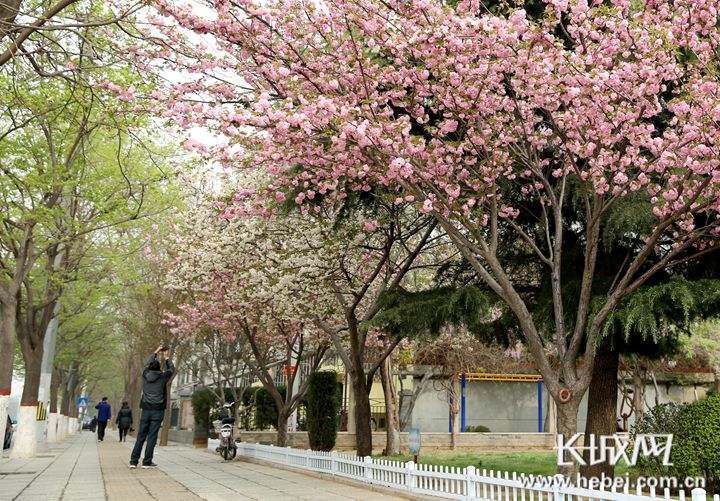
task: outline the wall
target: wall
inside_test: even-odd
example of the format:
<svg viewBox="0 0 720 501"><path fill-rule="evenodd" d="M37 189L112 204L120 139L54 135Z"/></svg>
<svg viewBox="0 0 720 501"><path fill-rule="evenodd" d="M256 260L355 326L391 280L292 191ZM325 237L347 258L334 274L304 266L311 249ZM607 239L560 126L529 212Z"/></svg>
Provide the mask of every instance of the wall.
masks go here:
<svg viewBox="0 0 720 501"><path fill-rule="evenodd" d="M538 398L537 383L517 382L469 381L466 387L466 426L485 425L493 432L538 432ZM449 413L448 404L443 391L435 389L430 384L420 395L413 411L411 425L427 432L449 432ZM584 429L586 419L587 399L585 396L582 401L578 426L580 430ZM543 386L543 429L547 431L548 393Z"/></svg>
<svg viewBox="0 0 720 501"><path fill-rule="evenodd" d="M469 381L466 387L466 426L485 425L492 432L538 432L538 408L537 383L481 381ZM425 432L449 432L449 410L444 391L429 385L420 395L413 411L411 425ZM674 379L658 380L658 403L679 402L691 402L704 397L710 384L711 376L705 376L696 384L679 385ZM587 393L581 403L578 419L578 430L585 430L587 411ZM655 406L655 386L650 382L645 389L646 410ZM547 431L548 400L550 395L543 386L543 430ZM617 417L621 417L622 393L619 389ZM634 422L634 414L627 420L630 427Z"/></svg>
<svg viewBox="0 0 720 501"><path fill-rule="evenodd" d="M551 450L555 444L553 436L547 433L460 433L457 437L457 449L478 450ZM451 446L451 437L449 433L421 433L422 444L421 451L440 450L449 450ZM238 438L242 441L270 445L275 443L275 432L238 432ZM334 451L351 452L355 450L355 434L339 431ZM306 432L287 433L289 439L288 446L305 449L309 448ZM373 453L381 453L385 446L385 433L377 433L373 434ZM401 448L407 453L407 439L408 433L401 433Z"/></svg>
<svg viewBox="0 0 720 501"><path fill-rule="evenodd" d="M187 430L169 429L169 441L179 443L193 445L193 430Z"/></svg>

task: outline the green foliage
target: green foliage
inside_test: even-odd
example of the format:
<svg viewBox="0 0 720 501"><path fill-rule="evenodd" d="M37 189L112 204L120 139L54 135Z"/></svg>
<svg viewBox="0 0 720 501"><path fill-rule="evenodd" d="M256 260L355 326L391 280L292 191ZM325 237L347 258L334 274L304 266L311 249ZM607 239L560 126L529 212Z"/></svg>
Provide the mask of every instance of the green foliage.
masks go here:
<svg viewBox="0 0 720 501"><path fill-rule="evenodd" d="M483 425L477 425L473 426L466 426L465 432L480 432L485 433L490 432L489 428Z"/></svg>
<svg viewBox="0 0 720 501"><path fill-rule="evenodd" d="M703 476L706 480L709 492L716 492L720 478L720 396L715 395L702 400L689 404L682 414L680 430L677 435L672 457L675 467L682 476Z"/></svg>
<svg viewBox="0 0 720 501"><path fill-rule="evenodd" d="M708 367L715 367L720 366L720 323L716 320L703 322L693 326L691 330L691 335L685 335L681 336L682 348L683 354L694 361L696 365ZM714 385L711 391L715 391Z"/></svg>
<svg viewBox="0 0 720 501"><path fill-rule="evenodd" d="M195 424L202 429L208 430L210 428L211 416L210 418L211 410L216 404L216 398L212 391L206 388L203 388L195 391L192 396L191 403L193 410Z"/></svg>
<svg viewBox="0 0 720 501"><path fill-rule="evenodd" d="M255 427L259 430L265 429L277 426L279 414L277 406L271 394L264 387L259 387L255 392L254 398L255 408ZM286 388L283 386L278 386L277 389L280 393L283 400L285 398Z"/></svg>
<svg viewBox="0 0 720 501"><path fill-rule="evenodd" d="M307 404L307 411L306 424L310 447L313 450L330 451L335 445L337 435L339 402L337 396L337 374L333 371L324 371L311 374L306 398Z"/></svg>
<svg viewBox="0 0 720 501"><path fill-rule="evenodd" d="M618 245L629 248L637 244L641 235L648 235L657 223L657 219L652 212L652 206L644 194L634 192L628 196L619 198L610 212L603 227L603 240L606 252L610 252L614 246Z"/></svg>
<svg viewBox="0 0 720 501"><path fill-rule="evenodd" d="M384 292L380 299L380 311L372 322L381 327L392 336L415 337L426 335L437 335L445 325L465 325L473 334L485 331L490 320L490 313L494 300L490 293L474 286L456 288L444 287L418 292L410 292L400 287Z"/></svg>
<svg viewBox="0 0 720 501"><path fill-rule="evenodd" d="M674 328L688 329L696 318L705 318L715 314L720 303L720 280L707 279L687 280L681 277L674 277L665 283L642 288L624 300L618 308L610 314L604 328L605 334L614 331L623 333L626 339L633 333L638 333L644 338L652 338L655 342Z"/></svg>
<svg viewBox="0 0 720 501"><path fill-rule="evenodd" d="M683 404L670 403L658 405L646 412L642 418L633 426L632 431L633 437L640 434L671 434L676 437L680 432L682 416L685 411L687 406ZM641 473L646 476L667 476L673 473L672 467L663 466L661 457L656 457L639 455L637 465ZM673 453L677 450L675 446Z"/></svg>

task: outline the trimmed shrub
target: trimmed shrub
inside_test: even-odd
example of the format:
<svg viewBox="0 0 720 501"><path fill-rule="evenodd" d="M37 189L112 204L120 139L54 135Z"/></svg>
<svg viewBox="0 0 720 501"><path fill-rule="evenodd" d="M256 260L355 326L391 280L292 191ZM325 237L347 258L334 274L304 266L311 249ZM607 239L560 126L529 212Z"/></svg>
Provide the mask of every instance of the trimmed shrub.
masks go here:
<svg viewBox="0 0 720 501"><path fill-rule="evenodd" d="M333 371L322 371L310 375L309 386L306 396L307 404L307 412L306 425L311 450L330 451L335 446L337 435L339 402L336 395L337 391L337 374Z"/></svg>
<svg viewBox="0 0 720 501"><path fill-rule="evenodd" d="M672 458L676 468L684 476L702 476L706 478L708 492L718 492L720 476L720 394L689 404L682 414L680 430L677 436Z"/></svg>
<svg viewBox="0 0 720 501"><path fill-rule="evenodd" d="M491 431L488 427L481 425L477 425L473 426L466 426L465 432L482 432L486 433Z"/></svg>
<svg viewBox="0 0 720 501"><path fill-rule="evenodd" d="M216 405L216 398L212 391L206 388L195 391L192 396L191 403L193 409L194 421L197 428L208 431L211 426L210 412Z"/></svg>

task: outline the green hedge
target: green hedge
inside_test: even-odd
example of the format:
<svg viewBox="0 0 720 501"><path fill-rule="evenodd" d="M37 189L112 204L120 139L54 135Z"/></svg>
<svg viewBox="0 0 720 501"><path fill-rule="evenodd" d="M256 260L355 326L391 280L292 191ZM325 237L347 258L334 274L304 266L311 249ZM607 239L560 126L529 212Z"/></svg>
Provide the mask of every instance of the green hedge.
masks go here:
<svg viewBox="0 0 720 501"><path fill-rule="evenodd" d="M337 374L333 371L322 371L310 375L309 385L306 397L307 405L307 412L306 425L311 450L330 451L335 446L337 435L339 402L337 396Z"/></svg>
<svg viewBox="0 0 720 501"><path fill-rule="evenodd" d="M672 476L681 479L689 477L702 477L706 479L706 487L709 493L717 492L720 487L720 395L712 395L707 398L690 404L661 404L646 412L633 428L633 434L670 434L674 436L670 467L662 465L662 457L657 458L640 454L638 458L638 468L643 476Z"/></svg>
<svg viewBox="0 0 720 501"><path fill-rule="evenodd" d="M211 425L211 410L217 405L216 398L212 391L206 388L202 388L194 392L192 396L191 403L193 409L194 421L196 426L207 431Z"/></svg>
<svg viewBox="0 0 720 501"><path fill-rule="evenodd" d="M251 387L246 389L242 400L244 409L240 414L240 420L243 428L248 429L262 430L269 428L276 428L279 414L277 406L271 394L263 387ZM278 385L277 389L280 393L284 400L286 393L286 388Z"/></svg>
<svg viewBox="0 0 720 501"><path fill-rule="evenodd" d="M720 486L718 482L720 478L720 395L714 395L705 399L692 403L683 411L680 429L677 435L672 458L676 469L684 476L704 476L707 483L707 490L712 493L716 492Z"/></svg>

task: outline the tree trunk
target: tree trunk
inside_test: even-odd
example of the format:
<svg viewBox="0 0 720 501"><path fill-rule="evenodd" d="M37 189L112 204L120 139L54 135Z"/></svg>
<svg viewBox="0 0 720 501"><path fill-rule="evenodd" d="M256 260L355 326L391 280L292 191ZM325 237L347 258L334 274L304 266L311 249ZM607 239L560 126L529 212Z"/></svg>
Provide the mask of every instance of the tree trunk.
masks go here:
<svg viewBox="0 0 720 501"><path fill-rule="evenodd" d="M21 398L21 404L29 405L34 404L37 406L41 372L42 356L42 344L33 350L23 350L24 361L25 365L25 374L23 390Z"/></svg>
<svg viewBox="0 0 720 501"><path fill-rule="evenodd" d="M573 394L568 402L564 403L556 398L558 422L558 434L562 435L566 445L577 432L577 419L579 407L583 394L579 395ZM564 465L558 465L558 473L563 474L566 478L575 479L578 465L571 456L563 451L558 450L558 460L562 459L563 463L571 463Z"/></svg>
<svg viewBox="0 0 720 501"><path fill-rule="evenodd" d="M171 404L171 393L170 389L177 372L174 372L172 377L166 384L166 404L164 413L163 424L161 431L160 438L159 446L167 446L169 439L169 431L171 424L171 413L172 409Z"/></svg>
<svg viewBox="0 0 720 501"><path fill-rule="evenodd" d="M356 364L350 374L350 377L354 399L354 407L356 446L358 456L370 456L372 453L372 444L371 409L369 399L369 390L366 384L366 379L363 368L362 363Z"/></svg>
<svg viewBox="0 0 720 501"><path fill-rule="evenodd" d="M276 439L276 445L280 447L286 447L288 439L288 425L289 413L286 407L278 410L277 432Z"/></svg>
<svg viewBox="0 0 720 501"><path fill-rule="evenodd" d="M58 441L58 436L57 432L58 428L58 392L62 377L59 369L55 368L52 373L52 377L50 385L50 401L48 409L47 432L47 443L53 443Z"/></svg>
<svg viewBox="0 0 720 501"><path fill-rule="evenodd" d="M73 407L75 406L75 402L73 399L78 383L78 376L76 372L76 365L73 365L67 378L67 382L63 393L62 412L68 417L72 416Z"/></svg>
<svg viewBox="0 0 720 501"><path fill-rule="evenodd" d="M142 390L142 374L143 370L142 359L142 355L138 352L131 352L128 356L128 368L124 375L124 389L125 397L132 411L134 422L139 424L141 415L140 403ZM130 432L131 436L135 437L140 426L133 426L134 431Z"/></svg>
<svg viewBox="0 0 720 501"><path fill-rule="evenodd" d="M62 382L62 377L60 372L58 369L54 369L50 386L50 402L48 412L56 413L58 409L58 396L59 388Z"/></svg>
<svg viewBox="0 0 720 501"><path fill-rule="evenodd" d="M79 421L79 413L77 403L82 387L80 384L80 376L76 374L73 382L73 386L70 401L70 413L68 418L69 428L69 433L73 435L81 432L81 425Z"/></svg>
<svg viewBox="0 0 720 501"><path fill-rule="evenodd" d="M42 345L37 350L24 350L25 368L25 375L23 391L21 398L17 437L11 453L11 458L20 459L35 458L37 451L37 426L36 421L38 392L40 381L40 373L42 358Z"/></svg>
<svg viewBox="0 0 720 501"><path fill-rule="evenodd" d="M8 410L8 403L11 391L14 358L15 352L15 319L17 307L17 303L14 297L9 297L0 304L0 437L4 437L7 422Z"/></svg>
<svg viewBox="0 0 720 501"><path fill-rule="evenodd" d="M644 369L638 363L632 373L633 387L633 406L635 417L635 423L644 416L645 410L645 382L643 376ZM657 387L656 389L656 399L657 397Z"/></svg>
<svg viewBox="0 0 720 501"><path fill-rule="evenodd" d="M389 356L381 363L380 372L385 400L386 418L386 447L382 454L389 456L400 454L400 436L399 413L397 395L393 379L392 370L392 358Z"/></svg>
<svg viewBox="0 0 720 501"><path fill-rule="evenodd" d="M410 400L406 405L401 394L400 404L401 411L400 426L400 431L407 431L406 429L411 420L414 408L419 396L425 388L435 372L431 369L427 369L423 375L419 383L415 383L411 394L406 397Z"/></svg>
<svg viewBox="0 0 720 501"><path fill-rule="evenodd" d="M4 38L5 35L17 28L14 24L15 19L19 12L23 0L3 0L0 4L0 39Z"/></svg>
<svg viewBox="0 0 720 501"><path fill-rule="evenodd" d="M612 340L609 336L597 347L591 382L588 391L588 398L587 421L585 431L585 443L587 444L590 436L595 436L595 443L600 444L602 436L613 436L616 431L618 382L617 377L619 365L619 352L613 345ZM586 465L581 468L581 474L586 478L599 477L614 478L614 466L607 461L590 466L590 451L585 449L583 457Z"/></svg>
<svg viewBox="0 0 720 501"><path fill-rule="evenodd" d="M457 450L457 435L460 430L460 416L462 392L459 376L456 374L451 377L449 381L449 402L450 422L451 444L451 450Z"/></svg>
<svg viewBox="0 0 720 501"><path fill-rule="evenodd" d="M163 423L160 434L159 446L167 446L169 439L169 430L171 425L170 421L172 408L171 409L169 394L164 411Z"/></svg>
<svg viewBox="0 0 720 501"><path fill-rule="evenodd" d="M458 422L459 413L455 407L454 402L451 407L451 450L457 450L457 443L458 427L459 429Z"/></svg>

